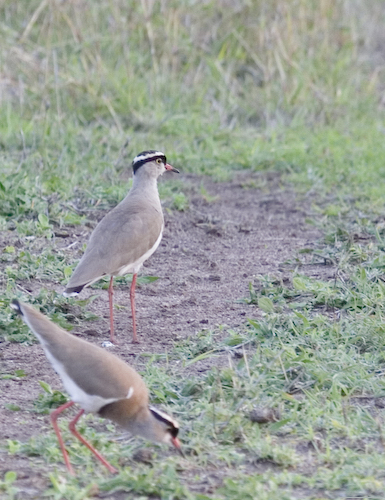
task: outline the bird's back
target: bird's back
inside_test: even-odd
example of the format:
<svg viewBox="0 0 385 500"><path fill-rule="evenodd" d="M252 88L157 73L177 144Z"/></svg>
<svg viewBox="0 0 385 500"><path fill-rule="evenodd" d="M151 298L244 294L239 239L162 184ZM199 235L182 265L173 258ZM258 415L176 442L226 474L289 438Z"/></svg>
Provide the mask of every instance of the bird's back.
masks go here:
<svg viewBox="0 0 385 500"><path fill-rule="evenodd" d="M44 348L48 358L55 369L60 373L57 367L57 362L61 365L70 379L86 393L92 395L96 395L106 399L126 399L129 391L133 397L140 393L145 404L148 400L148 392L143 380L136 371L115 355L97 346L75 336L67 332L53 323L42 314L30 306L18 303L20 312L25 321L34 333Z"/></svg>
<svg viewBox="0 0 385 500"><path fill-rule="evenodd" d="M117 275L122 268L136 263L155 246L161 235L163 227L163 216L160 203L150 201L131 192L124 200L101 220L92 233L86 251L75 270L67 286L66 291L80 286L84 286L93 282L105 275Z"/></svg>

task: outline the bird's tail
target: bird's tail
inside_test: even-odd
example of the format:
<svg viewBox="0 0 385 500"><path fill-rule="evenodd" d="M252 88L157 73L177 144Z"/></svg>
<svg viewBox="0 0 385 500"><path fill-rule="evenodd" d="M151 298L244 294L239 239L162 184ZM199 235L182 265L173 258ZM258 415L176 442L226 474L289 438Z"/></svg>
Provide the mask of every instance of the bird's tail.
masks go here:
<svg viewBox="0 0 385 500"><path fill-rule="evenodd" d="M11 302L10 307L16 311L19 315L23 316L23 312L21 308L20 302L16 299L13 299Z"/></svg>
<svg viewBox="0 0 385 500"><path fill-rule="evenodd" d="M65 297L69 297L78 295L81 292L85 285L80 285L78 286L64 289L63 296Z"/></svg>

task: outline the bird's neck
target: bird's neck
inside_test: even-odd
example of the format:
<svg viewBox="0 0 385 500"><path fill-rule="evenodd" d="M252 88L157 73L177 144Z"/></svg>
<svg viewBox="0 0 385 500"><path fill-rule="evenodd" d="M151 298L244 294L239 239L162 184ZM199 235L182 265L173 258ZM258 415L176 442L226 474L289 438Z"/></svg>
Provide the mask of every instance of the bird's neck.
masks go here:
<svg viewBox="0 0 385 500"><path fill-rule="evenodd" d="M158 428L158 423L149 410L147 406L146 408L143 407L129 423L124 426L128 430L133 434L140 436L154 442L158 442L161 441L159 432L157 432Z"/></svg>
<svg viewBox="0 0 385 500"><path fill-rule="evenodd" d="M149 175L144 170L143 172L135 174L133 178L133 184L131 190L134 194L137 190L144 196L154 196L157 198L159 197L158 192L157 182L157 178L151 175Z"/></svg>

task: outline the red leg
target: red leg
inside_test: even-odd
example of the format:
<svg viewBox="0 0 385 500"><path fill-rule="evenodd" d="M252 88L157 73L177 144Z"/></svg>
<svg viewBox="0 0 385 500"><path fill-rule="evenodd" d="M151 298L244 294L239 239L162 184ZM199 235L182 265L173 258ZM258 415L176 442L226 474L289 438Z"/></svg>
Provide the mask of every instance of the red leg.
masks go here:
<svg viewBox="0 0 385 500"><path fill-rule="evenodd" d="M136 272L133 276L130 291L130 297L132 314L133 324L133 342L138 342L137 338L136 327L135 303L135 289L136 285L137 273Z"/></svg>
<svg viewBox="0 0 385 500"><path fill-rule="evenodd" d="M109 300L110 318L110 341L115 344L114 334L114 330L113 309L113 276L111 276L108 291Z"/></svg>
<svg viewBox="0 0 385 500"><path fill-rule="evenodd" d="M50 418L58 439L59 443L64 459L66 465L68 470L71 475L75 475L74 471L69 461L68 453L65 448L63 440L57 423L57 419L60 413L71 406L75 403L73 401L69 401L58 408L51 412Z"/></svg>
<svg viewBox="0 0 385 500"><path fill-rule="evenodd" d="M69 428L72 433L96 456L96 458L100 460L103 464L108 469L110 473L118 473L117 469L116 469L104 459L102 455L87 441L85 439L76 429L76 424L79 419L83 414L84 410L82 409L69 424Z"/></svg>

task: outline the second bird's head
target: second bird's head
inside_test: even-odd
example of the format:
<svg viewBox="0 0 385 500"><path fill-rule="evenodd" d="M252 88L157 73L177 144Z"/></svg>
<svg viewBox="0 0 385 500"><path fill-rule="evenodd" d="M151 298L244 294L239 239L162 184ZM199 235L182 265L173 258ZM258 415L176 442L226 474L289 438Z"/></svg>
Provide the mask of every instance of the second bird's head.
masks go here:
<svg viewBox="0 0 385 500"><path fill-rule="evenodd" d="M132 164L134 176L138 171L144 169L152 176L158 177L168 170L174 172L179 173L179 171L167 163L166 156L162 152L154 150L150 150L142 152L135 157Z"/></svg>

